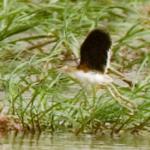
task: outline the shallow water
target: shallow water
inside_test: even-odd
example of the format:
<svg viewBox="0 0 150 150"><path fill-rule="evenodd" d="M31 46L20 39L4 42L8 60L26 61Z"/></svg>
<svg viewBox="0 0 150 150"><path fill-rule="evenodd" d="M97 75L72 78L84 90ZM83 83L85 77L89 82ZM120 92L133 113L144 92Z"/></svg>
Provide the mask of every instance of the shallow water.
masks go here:
<svg viewBox="0 0 150 150"><path fill-rule="evenodd" d="M150 150L150 137L148 136L136 136L128 135L121 137L114 138L102 136L94 135L84 135L76 136L73 134L67 134L61 133L52 135L50 134L42 134L38 135L28 134L18 134L10 133L10 134L0 137L0 150Z"/></svg>

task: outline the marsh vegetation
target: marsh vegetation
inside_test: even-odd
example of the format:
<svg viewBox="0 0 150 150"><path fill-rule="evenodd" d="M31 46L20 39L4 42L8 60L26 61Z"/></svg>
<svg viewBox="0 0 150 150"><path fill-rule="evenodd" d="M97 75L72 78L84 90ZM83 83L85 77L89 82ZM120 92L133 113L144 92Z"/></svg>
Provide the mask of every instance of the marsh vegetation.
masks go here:
<svg viewBox="0 0 150 150"><path fill-rule="evenodd" d="M0 108L1 114L9 116L6 120L9 122L10 117L15 118L15 123L21 125L21 129L32 131L70 131L78 134L82 132L91 133L104 133L108 132L112 134L127 131L134 133L141 131L150 131L150 2L145 0L125 0L121 1L113 0L92 1L88 0L83 1L63 0L50 0L36 1L10 0L12 1L2 0L0 3ZM128 79L132 81L133 85L129 87L114 75L116 82L115 86L119 92L137 105L137 110L131 115L128 109L119 104L109 92L105 90L98 90L91 86L88 90L82 86L79 82L73 79L67 74L60 72L60 68L64 66L69 61L75 62L79 57L79 52L80 46L85 37L90 30L97 27L106 28L110 33L113 41L111 65L117 70L126 75Z"/></svg>

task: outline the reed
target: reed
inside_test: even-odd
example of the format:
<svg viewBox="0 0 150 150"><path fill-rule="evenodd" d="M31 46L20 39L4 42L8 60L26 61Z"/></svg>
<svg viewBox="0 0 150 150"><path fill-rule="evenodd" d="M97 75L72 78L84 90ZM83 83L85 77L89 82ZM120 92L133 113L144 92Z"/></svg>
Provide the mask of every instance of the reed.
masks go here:
<svg viewBox="0 0 150 150"><path fill-rule="evenodd" d="M118 0L92 1L88 0L82 1L65 0L57 1L41 1L37 2L17 0L1 0L0 5L0 92L5 93L5 97L2 102L4 106L0 109L2 113L8 107L9 109L7 113L18 117L24 128L29 130L40 131L48 130L53 131L72 131L77 134L83 132L97 133L98 132L103 133L107 130L112 134L124 131L137 132L150 129L150 68L150 55L149 46L150 22L149 18L150 12L150 5L149 1L143 0L136 0L116 1ZM114 68L127 76L134 82L132 87L120 84L115 84L115 88L123 95L127 97L132 102L137 103L137 110L134 114L130 114L128 110L118 103L108 90L102 89L97 90L96 88L91 86L87 89L77 81L64 73L60 72L60 68L64 66L66 60L75 60L79 58L79 53L80 45L89 31L97 27L106 28L110 33L113 40L113 44L112 49L113 53L111 63ZM118 78L116 75L114 78Z"/></svg>

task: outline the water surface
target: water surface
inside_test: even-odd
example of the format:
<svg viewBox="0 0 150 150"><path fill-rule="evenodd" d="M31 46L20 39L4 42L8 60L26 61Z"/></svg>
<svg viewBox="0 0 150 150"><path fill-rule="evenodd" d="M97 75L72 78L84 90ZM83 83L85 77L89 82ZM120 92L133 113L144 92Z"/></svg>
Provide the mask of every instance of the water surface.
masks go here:
<svg viewBox="0 0 150 150"><path fill-rule="evenodd" d="M129 134L121 137L112 138L108 136L90 135L86 135L88 134L76 136L74 134L58 133L53 135L44 133L45 134L20 134L10 133L10 134L0 137L0 150L150 150L150 136L133 136Z"/></svg>

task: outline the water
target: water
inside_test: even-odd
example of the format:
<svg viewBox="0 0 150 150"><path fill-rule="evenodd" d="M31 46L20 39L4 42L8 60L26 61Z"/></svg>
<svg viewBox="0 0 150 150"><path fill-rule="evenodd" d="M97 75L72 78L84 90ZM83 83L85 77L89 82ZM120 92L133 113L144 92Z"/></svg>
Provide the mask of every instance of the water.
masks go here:
<svg viewBox="0 0 150 150"><path fill-rule="evenodd" d="M12 133L7 135L0 137L0 150L150 150L150 136L136 136L128 135L116 138L112 138L107 136L82 135L76 136L73 134L67 134L61 133L52 135L50 134L42 134L38 135L28 134L16 134Z"/></svg>

